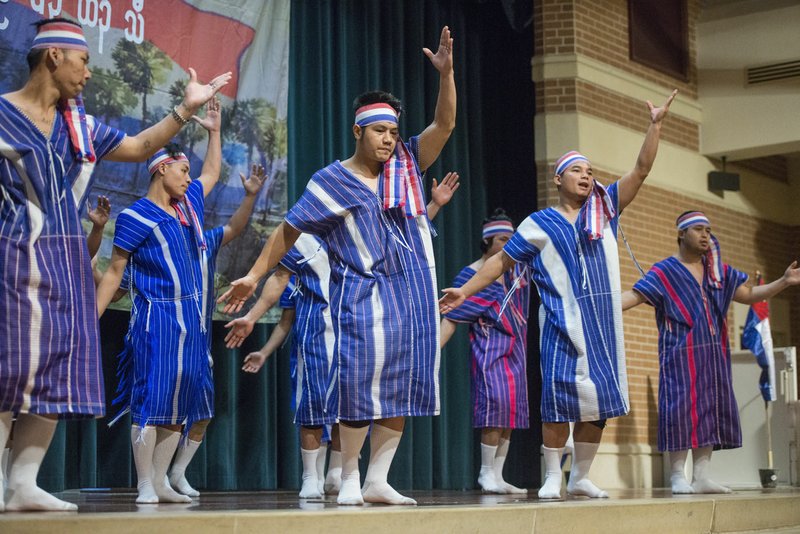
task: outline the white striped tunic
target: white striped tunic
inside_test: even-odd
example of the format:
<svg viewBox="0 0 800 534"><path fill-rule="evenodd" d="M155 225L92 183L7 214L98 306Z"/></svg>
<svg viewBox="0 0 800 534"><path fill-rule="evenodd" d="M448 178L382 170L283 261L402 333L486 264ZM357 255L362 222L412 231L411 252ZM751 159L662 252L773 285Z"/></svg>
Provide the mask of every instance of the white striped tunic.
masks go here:
<svg viewBox="0 0 800 534"><path fill-rule="evenodd" d="M114 245L130 253L129 265L132 283L133 303L125 353L121 354L119 396L114 402L130 406L133 424L141 425L185 424L188 429L194 421L213 417L213 379L210 366L209 337L209 289L213 275L212 257L219 245L216 240L209 242L207 250L199 250L194 230L163 210L145 197L122 212L116 222ZM204 200L202 182L192 181L186 194L192 203L202 225Z"/></svg>
<svg viewBox="0 0 800 534"><path fill-rule="evenodd" d="M105 408L95 292L85 235L79 219L79 210L85 203L92 181L93 164L76 158L62 114L56 112L50 136L46 137L26 116L4 98L0 97L0 311L0 412L59 414L63 416L102 416ZM89 116L87 122L98 161L119 146L126 134L96 121Z"/></svg>
<svg viewBox="0 0 800 534"><path fill-rule="evenodd" d="M301 231L317 235L327 244L331 270L330 303L336 341L327 409L346 421L370 420L400 416L439 415L438 377L440 361L437 291L430 222L426 214L408 219L401 208L384 209L378 196L337 161L314 174L301 198L287 213L286 222ZM416 153L416 137L410 140L412 154Z"/></svg>
<svg viewBox="0 0 800 534"><path fill-rule="evenodd" d="M602 228L603 239L590 240L583 228L585 203L574 225L552 207L533 213L521 225L503 249L514 261L529 263L541 300L539 312L540 336L540 357L542 380L541 416L543 422L592 421L624 415L629 411L628 389L623 336L619 263L616 235L619 213ZM607 189L614 206L618 206L618 188L616 182Z"/></svg>
<svg viewBox="0 0 800 534"><path fill-rule="evenodd" d="M280 306L285 309L295 309L295 319L292 331L293 336L292 355L295 401L295 424L307 426L332 424L336 422L336 414L326 410L326 398L329 387L330 371L335 343L333 324L328 303L329 297L330 265L325 245L318 237L303 233L280 263L295 274L295 287L288 287L281 297Z"/></svg>

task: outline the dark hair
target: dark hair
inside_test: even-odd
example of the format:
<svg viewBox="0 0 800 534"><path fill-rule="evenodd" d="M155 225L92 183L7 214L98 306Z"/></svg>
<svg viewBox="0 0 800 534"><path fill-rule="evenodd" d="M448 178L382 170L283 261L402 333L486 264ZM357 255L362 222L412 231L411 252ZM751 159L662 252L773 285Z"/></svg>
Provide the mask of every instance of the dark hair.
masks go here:
<svg viewBox="0 0 800 534"><path fill-rule="evenodd" d="M47 49L41 48L37 49L31 49L26 56L29 72L32 72L40 64L44 57ZM40 20L30 24L35 27L38 34L38 29L43 25L55 22L71 24L82 29L80 24L72 20L62 17L57 17Z"/></svg>
<svg viewBox="0 0 800 534"><path fill-rule="evenodd" d="M182 153L182 147L178 144L174 142L171 142L166 144L163 148L169 156L174 158L176 155ZM157 168L152 171L150 178L152 182L155 177L157 173Z"/></svg>
<svg viewBox="0 0 800 534"><path fill-rule="evenodd" d="M688 214L700 210L687 210L680 214L676 219L676 227L677 225L679 220L683 217ZM681 237L677 237L676 240L678 245L680 246L681 241Z"/></svg>
<svg viewBox="0 0 800 534"><path fill-rule="evenodd" d="M364 106L379 103L385 103L394 108L398 115L402 113L403 110L401 101L389 92L378 90L372 90L364 93L358 96L353 103L353 112Z"/></svg>
<svg viewBox="0 0 800 534"><path fill-rule="evenodd" d="M496 208L492 214L487 218L483 220L481 226L483 226L491 222L502 221L507 221L513 223L512 219L508 217L504 209L500 208ZM482 253L486 253L491 246L494 236L488 240L481 239L480 244L480 249Z"/></svg>

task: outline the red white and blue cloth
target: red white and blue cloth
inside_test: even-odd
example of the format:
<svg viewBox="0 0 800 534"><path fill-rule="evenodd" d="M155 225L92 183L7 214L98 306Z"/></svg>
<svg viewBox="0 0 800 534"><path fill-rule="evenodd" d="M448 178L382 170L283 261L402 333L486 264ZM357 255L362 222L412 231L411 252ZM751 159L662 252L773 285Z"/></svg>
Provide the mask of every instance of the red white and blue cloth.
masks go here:
<svg viewBox="0 0 800 534"><path fill-rule="evenodd" d="M705 273L711 286L717 289L721 288L722 284L722 272L723 266L721 258L720 245L713 233L710 238L711 242L710 247L704 258L706 266ZM697 225L703 225L711 227L710 220L701 212L700 211L689 212L679 217L676 222L677 229L681 231Z"/></svg>
<svg viewBox="0 0 800 534"><path fill-rule="evenodd" d="M421 177L416 162L401 139L398 138L393 155L386 161L378 186L378 193L383 203L383 209L398 208L404 208L407 217L412 218L424 214L426 210L421 184ZM355 117L355 124L363 128L376 122L386 121L397 125L399 118L397 111L389 105L384 103L376 103L358 108Z"/></svg>
<svg viewBox="0 0 800 534"><path fill-rule="evenodd" d="M41 25L38 29L37 34L34 38L31 49L38 49L55 48L88 51L88 46L82 28L76 24L62 21L53 21Z"/></svg>
<svg viewBox="0 0 800 534"><path fill-rule="evenodd" d="M773 401L777 400L775 384L775 364L769 317L769 306L766 300L751 305L742 335L741 340L742 347L753 352L762 370L759 380L759 387L764 401ZM763 285L763 279L759 273L757 279L757 285Z"/></svg>
<svg viewBox="0 0 800 534"><path fill-rule="evenodd" d="M497 221L491 221L483 225L482 232L482 239L488 239L497 235L506 234L513 234L515 231L514 225L509 221L499 220Z"/></svg>

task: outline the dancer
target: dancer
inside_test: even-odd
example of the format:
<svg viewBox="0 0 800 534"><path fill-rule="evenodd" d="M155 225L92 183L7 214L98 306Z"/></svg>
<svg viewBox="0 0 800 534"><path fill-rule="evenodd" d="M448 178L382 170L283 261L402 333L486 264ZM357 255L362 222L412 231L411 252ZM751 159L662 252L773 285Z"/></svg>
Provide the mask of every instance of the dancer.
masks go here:
<svg viewBox="0 0 800 534"><path fill-rule="evenodd" d="M120 396L114 401L130 407L133 425L131 434L138 479L138 503L191 502L191 498L177 493L165 483L166 472L178 444L184 424L188 430L196 422L210 419L213 413L213 381L209 364L208 313L210 258L209 248L202 231L204 198L218 181L221 163L220 114L218 100L212 99L208 105L205 119L194 119L209 132L208 148L200 177L192 181L188 158L173 145L159 151L147 162L151 180L147 195L122 212L117 218L111 262L98 289L97 310L100 317L119 287L126 266L130 260L130 284L134 295L126 349L119 362Z"/></svg>
<svg viewBox="0 0 800 534"><path fill-rule="evenodd" d="M645 302L655 307L659 336L659 358L658 447L660 451L668 451L671 468L670 483L673 494L710 493L730 493L730 489L711 480L708 471L712 450L741 447L741 428L732 384L730 344L728 338L727 315L731 300L748 305L773 297L788 287L800 283L800 270L794 261L786 270L783 277L769 284L755 287L746 286L747 275L722 262L718 242L711 232L711 223L701 211L689 211L680 215L676 221L678 249L676 254L653 265L649 272L621 297L624 311ZM691 485L685 477L685 463L691 449L693 462L693 475Z"/></svg>
<svg viewBox="0 0 800 534"><path fill-rule="evenodd" d="M314 235L301 234L290 251L281 261L277 271L266 283L256 304L243 318L235 319L225 326L232 329L225 338L229 348L239 347L252 330L256 321L278 300L279 290L285 289L279 300L283 309L282 316L263 348L247 355L243 367L245 372L257 372L269 356L282 345L291 330L295 336L292 351L292 364L296 405L295 423L300 425L301 452L304 466L300 498L319 498L324 493L337 494L340 486L341 458L335 413L325 411L325 400L329 385L329 370L335 348L333 324L330 315L329 294L330 267L326 244ZM440 184L434 178L427 210L430 219L435 218L441 208L448 203L459 186L458 173L448 173ZM331 446L331 459L327 478L323 473L325 450L320 441L324 428L331 425ZM296 288L289 284L289 273L295 273Z"/></svg>
<svg viewBox="0 0 800 534"><path fill-rule="evenodd" d="M332 372L335 381L326 407L339 416L342 451L342 485L336 502L355 506L365 501L395 504L417 504L414 500L397 493L388 483L388 471L401 438L405 417L439 414L438 380L439 360L435 265L432 252L431 229L422 197L420 174L434 162L454 129L456 102L450 30L446 27L442 29L438 51L423 50L440 75L439 93L434 120L418 137L411 138L407 144L398 138L399 101L392 95L379 91L362 94L354 103L356 151L349 159L335 162L314 174L303 195L266 243L256 264L244 278L237 280L221 300L234 299L227 311L236 311L253 292L256 284L288 251L302 232L314 233L327 243L331 269L330 302L337 337ZM370 464L362 491L357 459L372 420Z"/></svg>
<svg viewBox="0 0 800 534"><path fill-rule="evenodd" d="M525 489L516 487L506 482L503 476L503 470L509 447L512 428L528 428L529 423L526 366L527 327L530 277L528 269L519 264L477 294L466 300L465 304L444 316L441 325L441 347L445 345L455 331L458 323L469 324L472 364L473 428L481 428L481 466L478 482L484 492L495 493L528 493ZM514 233L514 226L502 209L497 209L483 224L481 245L482 257L463 269L455 279L454 286L462 286L491 257L500 251Z"/></svg>
<svg viewBox="0 0 800 534"><path fill-rule="evenodd" d="M14 449L7 485L5 508L10 511L35 510L77 510L76 505L58 499L39 488L36 481L40 465L52 439L57 418L102 417L105 405L91 265L77 209L86 203L93 181L93 167L103 158L119 161L143 161L176 134L194 112L230 80L230 72L215 78L208 85L199 84L193 69L182 101L165 119L132 137L85 114L80 94L90 77L88 47L80 25L65 19L49 19L39 22L27 60L30 74L23 88L0 97L0 141L5 147L0 156L0 297L8 306L0 316L0 446L6 443L10 430L12 415L16 415Z"/></svg>
<svg viewBox="0 0 800 534"><path fill-rule="evenodd" d="M540 350L542 381L541 413L546 477L538 496L543 499L559 499L562 475L560 462L569 433L569 422L574 422L574 457L567 489L569 494L600 498L609 496L588 479L588 472L596 453L607 419L626 414L629 408L620 301L620 282L616 235L619 214L634 198L649 173L656 156L662 123L677 92L675 90L662 107L657 108L648 101L650 123L634 168L606 189L593 178L589 159L574 151L568 152L556 161L553 181L558 188L559 204L534 213L523 222L501 252L488 259L473 277L460 288L446 288L440 303L442 313L448 313L497 279L517 262L525 262L532 270L531 275L541 297L540 322Z"/></svg>

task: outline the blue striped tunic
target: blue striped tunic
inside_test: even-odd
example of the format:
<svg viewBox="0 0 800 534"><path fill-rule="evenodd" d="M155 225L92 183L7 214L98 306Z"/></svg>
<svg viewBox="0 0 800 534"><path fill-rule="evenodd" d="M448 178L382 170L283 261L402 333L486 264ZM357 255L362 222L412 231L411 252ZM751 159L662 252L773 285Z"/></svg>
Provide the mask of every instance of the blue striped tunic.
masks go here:
<svg viewBox="0 0 800 534"><path fill-rule="evenodd" d="M634 290L641 294L655 308L659 334L659 349L658 446L660 451L674 451L711 446L715 448L736 448L741 446L742 438L737 404L733 393L730 346L728 336L727 313L736 289L747 280L747 275L727 265L723 266L722 287L718 289L711 286L704 276L702 285L698 283L692 274L677 258L671 257L653 265L648 274L634 285Z"/></svg>
<svg viewBox="0 0 800 534"><path fill-rule="evenodd" d="M473 427L528 428L529 424L526 365L527 353L527 324L530 298L529 287L530 283L529 270L519 264L504 274L502 283L495 281L445 316L450 321L468 323L472 357ZM468 265L457 275L453 287L461 287L477 272ZM505 309L500 313L504 298L518 278L520 282L508 299Z"/></svg>
<svg viewBox="0 0 800 534"><path fill-rule="evenodd" d="M282 265L295 274L295 287L288 287L281 298L281 308L294 308L296 313L293 328L292 360L296 366L294 387L295 395L295 423L305 426L334 424L337 413L326 411L326 403L335 338L329 305L329 293L330 271L329 260L325 245L318 237L304 233L299 237L294 246L281 261Z"/></svg>
<svg viewBox="0 0 800 534"><path fill-rule="evenodd" d="M537 287L541 301L539 312L540 336L540 361L542 377L541 417L544 422L594 421L627 414L629 406L623 335L619 265L616 236L619 214L607 222L602 230L603 238L592 241L583 229L584 213L589 205L585 203L574 225L552 207L533 213L521 225L503 249L514 261L527 263L532 269L532 278ZM616 182L607 189L614 205L618 207L618 188Z"/></svg>
<svg viewBox="0 0 800 534"><path fill-rule="evenodd" d="M102 416L105 408L95 292L85 235L79 219L79 210L84 205L92 184L94 164L76 159L66 124L60 112L55 115L51 135L47 137L11 103L0 96L0 311L0 412L59 414L63 416ZM96 121L90 115L87 120L98 161L118 147L126 134Z"/></svg>
<svg viewBox="0 0 800 534"><path fill-rule="evenodd" d="M193 229L182 224L147 198L142 198L121 213L116 222L114 245L130 253L129 262L133 296L133 305L127 338L130 351L120 359L120 395L114 402L130 405L133 424L141 425L185 424L188 429L194 421L213 417L213 382L210 364L209 333L213 278L213 259L221 241L221 235L204 250L200 250ZM204 199L202 182L192 181L186 194L192 203L202 224Z"/></svg>
<svg viewBox="0 0 800 534"><path fill-rule="evenodd" d="M301 198L287 213L286 222L300 231L317 235L327 244L331 269L330 304L336 338L336 346L332 368L332 386L328 399L328 410L344 421L353 421L405 416L438 415L440 409L438 379L440 361L437 291L430 222L426 214L408 219L401 208L384 209L377 195L337 161L314 174ZM410 143L412 155L417 153L416 137Z"/></svg>

